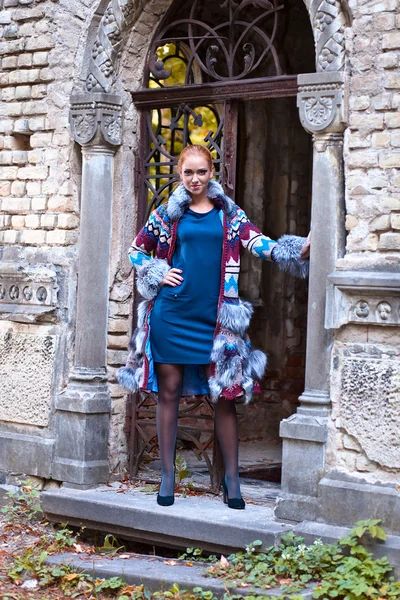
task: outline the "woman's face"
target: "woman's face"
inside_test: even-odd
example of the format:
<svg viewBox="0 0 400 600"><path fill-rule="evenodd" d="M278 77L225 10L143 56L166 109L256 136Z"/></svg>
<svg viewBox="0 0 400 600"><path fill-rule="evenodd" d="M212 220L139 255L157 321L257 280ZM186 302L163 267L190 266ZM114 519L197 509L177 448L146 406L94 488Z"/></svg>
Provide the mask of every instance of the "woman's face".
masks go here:
<svg viewBox="0 0 400 600"><path fill-rule="evenodd" d="M206 193L208 184L213 176L213 170L210 169L207 159L201 153L196 153L194 154L189 154L185 157L179 172L182 181L185 187L192 196L201 196Z"/></svg>

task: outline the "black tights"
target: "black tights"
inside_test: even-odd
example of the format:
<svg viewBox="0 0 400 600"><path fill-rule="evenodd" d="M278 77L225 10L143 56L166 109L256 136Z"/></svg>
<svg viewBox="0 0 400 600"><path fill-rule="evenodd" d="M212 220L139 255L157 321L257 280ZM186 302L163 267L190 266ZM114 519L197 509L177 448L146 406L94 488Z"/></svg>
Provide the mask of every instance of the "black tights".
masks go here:
<svg viewBox="0 0 400 600"><path fill-rule="evenodd" d="M159 495L168 496L173 494L174 486L174 463L179 404L182 390L183 366L159 363L155 363L156 374L158 381L157 427L161 464L161 473L162 477ZM216 431L225 464L225 477L229 498L240 498L240 492L238 457L238 433L235 401L220 397L215 405L215 419Z"/></svg>

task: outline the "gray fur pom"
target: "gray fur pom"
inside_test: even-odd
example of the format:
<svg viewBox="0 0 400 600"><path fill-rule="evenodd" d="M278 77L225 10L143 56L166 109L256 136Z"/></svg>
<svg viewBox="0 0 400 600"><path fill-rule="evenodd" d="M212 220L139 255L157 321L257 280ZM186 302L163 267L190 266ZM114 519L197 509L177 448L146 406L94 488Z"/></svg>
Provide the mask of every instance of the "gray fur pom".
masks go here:
<svg viewBox="0 0 400 600"><path fill-rule="evenodd" d="M145 320L145 318L149 304L149 300L144 300L139 303L137 311L137 327L139 328L143 327Z"/></svg>
<svg viewBox="0 0 400 600"><path fill-rule="evenodd" d="M216 363L219 361L223 360L226 340L226 336L221 334L217 335L213 343L212 351L210 357L212 362Z"/></svg>
<svg viewBox="0 0 400 600"><path fill-rule="evenodd" d="M238 335L243 336L249 325L251 317L253 313L253 306L248 302L239 300L239 304L232 304L224 302L221 306L219 311L218 318L220 325Z"/></svg>
<svg viewBox="0 0 400 600"><path fill-rule="evenodd" d="M293 235L283 235L272 249L271 256L272 260L277 263L278 267L282 270L287 272L294 276L305 278L308 276L309 270L309 259L301 260L301 251L305 243L307 238Z"/></svg>
<svg viewBox="0 0 400 600"><path fill-rule="evenodd" d="M129 367L122 367L118 369L116 377L118 382L120 386L129 391L133 393L138 391L139 389L138 381L137 376L137 369Z"/></svg>
<svg viewBox="0 0 400 600"><path fill-rule="evenodd" d="M215 404L220 396L222 391L223 391L223 387L217 380L215 376L211 376L208 381L211 399Z"/></svg>
<svg viewBox="0 0 400 600"><path fill-rule="evenodd" d="M142 296L147 300L151 300L157 295L160 284L171 267L166 260L154 258L156 259L147 260L145 264L137 269L137 289L141 296Z"/></svg>
<svg viewBox="0 0 400 600"><path fill-rule="evenodd" d="M254 381L249 377L247 377L243 376L241 384L245 394L244 396L245 404L247 404L251 402L254 384Z"/></svg>
<svg viewBox="0 0 400 600"><path fill-rule="evenodd" d="M248 359L244 368L244 374L252 378L253 379L260 380L264 375L267 363L267 356L260 350L252 350L249 354Z"/></svg>

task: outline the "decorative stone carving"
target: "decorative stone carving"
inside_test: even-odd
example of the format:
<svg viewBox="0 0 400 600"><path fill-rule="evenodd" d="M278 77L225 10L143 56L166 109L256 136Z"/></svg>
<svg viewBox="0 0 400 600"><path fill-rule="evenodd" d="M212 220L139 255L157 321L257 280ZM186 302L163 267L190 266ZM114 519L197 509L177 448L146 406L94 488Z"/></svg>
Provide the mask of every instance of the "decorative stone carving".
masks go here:
<svg viewBox="0 0 400 600"><path fill-rule="evenodd" d="M98 93L71 96L70 124L74 140L83 145L98 141L98 145L106 145L117 146L121 144L122 104L121 98L115 95Z"/></svg>
<svg viewBox="0 0 400 600"><path fill-rule="evenodd" d="M341 133L344 129L345 125L344 96L345 86L344 74L340 72L334 73L331 72L327 73L319 73L299 75L298 79L299 87L299 92L297 98L297 103L300 113L300 119L304 128L311 133Z"/></svg>
<svg viewBox="0 0 400 600"><path fill-rule="evenodd" d="M20 423L44 427L48 425L51 400L52 381L55 367L55 356L56 336L8 331L4 331L2 323L2 330L0 330L0 378L2 382L2 387L0 397L0 420L9 422Z"/></svg>
<svg viewBox="0 0 400 600"><path fill-rule="evenodd" d="M118 66L122 45L122 34L126 23L126 19L133 6L133 0L111 0L108 5L101 20L96 38L92 48L89 67L89 73L86 80L86 89L90 92L104 92L109 93L115 90L115 84L118 72Z"/></svg>
<svg viewBox="0 0 400 600"><path fill-rule="evenodd" d="M304 0L308 6L312 28L314 33L316 56L316 67L317 71L340 71L344 69L345 47L345 28L349 24L349 13L348 8L343 9L343 3L339 0Z"/></svg>
<svg viewBox="0 0 400 600"><path fill-rule="evenodd" d="M54 267L47 265L29 265L10 263L1 263L0 268L0 319L22 322L32 322L39 319L43 322L47 320L53 321L57 319L58 293L57 273Z"/></svg>
<svg viewBox="0 0 400 600"><path fill-rule="evenodd" d="M400 350L394 347L356 344L337 348L335 352L336 361L339 366L339 375L341 384L337 394L338 410L342 428L356 439L370 461L374 461L386 468L400 468L400 446L398 442L398 434L400 426Z"/></svg>
<svg viewBox="0 0 400 600"><path fill-rule="evenodd" d="M328 289L325 326L329 329L336 329L348 323L358 323L382 325L400 325L400 273L383 273L353 271L355 272L339 272L331 274L328 278Z"/></svg>
<svg viewBox="0 0 400 600"><path fill-rule="evenodd" d="M365 300L361 300L356 304L355 309L356 316L360 318L361 319L368 317L370 311L369 307L368 302L364 301Z"/></svg>

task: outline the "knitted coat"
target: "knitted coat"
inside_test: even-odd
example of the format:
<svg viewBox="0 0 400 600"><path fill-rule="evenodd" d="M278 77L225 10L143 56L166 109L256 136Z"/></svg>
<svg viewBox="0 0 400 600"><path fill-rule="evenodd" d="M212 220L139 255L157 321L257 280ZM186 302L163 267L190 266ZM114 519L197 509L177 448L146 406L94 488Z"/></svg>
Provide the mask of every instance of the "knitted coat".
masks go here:
<svg viewBox="0 0 400 600"><path fill-rule="evenodd" d="M296 236L284 236L277 242L262 234L249 220L244 211L225 195L221 186L212 180L208 187L208 196L219 210L223 231L223 246L220 289L217 320L212 351L210 356L211 376L206 387L199 381L193 382L193 371L184 378L183 395L194 395L209 392L214 402L222 395L230 400L243 395L246 402L250 401L253 391L258 391L258 383L265 371L267 359L263 352L253 349L247 331L253 310L250 303L239 298L238 285L240 266L240 247L242 246L256 257L276 262L282 269L299 276L307 277L309 260L302 260L299 255L306 239ZM137 329L134 333L126 366L118 370L117 376L119 383L130 391L146 390L157 391L157 385L150 345L150 314L161 283L171 266L179 220L191 202L191 197L181 183L166 203L152 212L148 220L133 242L129 251L129 257L137 272L137 290L145 300L138 305ZM190 365L185 365L185 370L189 370Z"/></svg>

